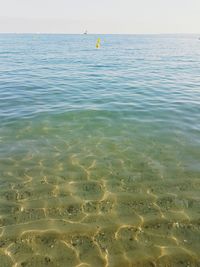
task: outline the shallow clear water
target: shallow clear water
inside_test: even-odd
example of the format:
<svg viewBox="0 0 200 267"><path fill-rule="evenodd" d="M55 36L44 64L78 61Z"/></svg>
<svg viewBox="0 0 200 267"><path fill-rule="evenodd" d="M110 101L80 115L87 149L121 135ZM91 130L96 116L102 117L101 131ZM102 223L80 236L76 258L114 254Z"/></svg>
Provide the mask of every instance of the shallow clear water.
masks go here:
<svg viewBox="0 0 200 267"><path fill-rule="evenodd" d="M82 267L91 266L101 267L156 266L200 266L200 139L200 42L196 36L171 36L103 35L101 49L95 49L96 35L0 35L0 239L0 258L1 266L27 267L32 266Z"/></svg>

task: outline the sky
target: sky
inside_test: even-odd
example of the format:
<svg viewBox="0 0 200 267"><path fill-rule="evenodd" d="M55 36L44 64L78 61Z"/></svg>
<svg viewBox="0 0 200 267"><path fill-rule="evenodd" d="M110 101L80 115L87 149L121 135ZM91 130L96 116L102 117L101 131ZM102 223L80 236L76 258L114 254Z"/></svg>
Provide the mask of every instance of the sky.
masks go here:
<svg viewBox="0 0 200 267"><path fill-rule="evenodd" d="M196 33L200 34L200 0L0 0L0 33L10 32L17 33L82 33L87 29L89 33L122 33L126 34L159 33Z"/></svg>

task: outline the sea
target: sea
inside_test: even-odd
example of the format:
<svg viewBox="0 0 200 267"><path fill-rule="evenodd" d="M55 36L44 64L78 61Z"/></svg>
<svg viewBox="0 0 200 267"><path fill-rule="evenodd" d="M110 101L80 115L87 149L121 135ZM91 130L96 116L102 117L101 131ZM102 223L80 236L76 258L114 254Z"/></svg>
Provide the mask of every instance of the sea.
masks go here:
<svg viewBox="0 0 200 267"><path fill-rule="evenodd" d="M183 267L200 267L200 41L198 35L92 35L38 34L0 34L0 267ZM96 49L96 40L100 37L101 47Z"/></svg>

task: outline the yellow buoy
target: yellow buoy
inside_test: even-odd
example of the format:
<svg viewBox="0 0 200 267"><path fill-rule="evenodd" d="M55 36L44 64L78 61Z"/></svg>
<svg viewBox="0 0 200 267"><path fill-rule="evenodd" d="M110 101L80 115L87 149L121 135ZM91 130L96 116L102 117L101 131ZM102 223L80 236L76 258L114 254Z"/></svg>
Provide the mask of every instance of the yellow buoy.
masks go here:
<svg viewBox="0 0 200 267"><path fill-rule="evenodd" d="M100 38L98 38L96 44L96 48L100 48L100 40L101 42Z"/></svg>

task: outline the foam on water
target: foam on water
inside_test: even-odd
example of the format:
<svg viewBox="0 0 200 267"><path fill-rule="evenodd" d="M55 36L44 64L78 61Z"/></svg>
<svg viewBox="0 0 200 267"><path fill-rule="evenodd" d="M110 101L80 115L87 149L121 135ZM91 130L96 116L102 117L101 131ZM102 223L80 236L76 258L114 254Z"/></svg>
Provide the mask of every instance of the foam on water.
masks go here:
<svg viewBox="0 0 200 267"><path fill-rule="evenodd" d="M27 267L32 266L82 267L91 266L104 267L149 266L200 266L200 216L199 209L200 169L199 165L200 153L200 94L199 90L200 78L200 43L195 36L101 36L102 44L101 49L95 50L96 35L0 35L0 215L0 258L1 266Z"/></svg>

